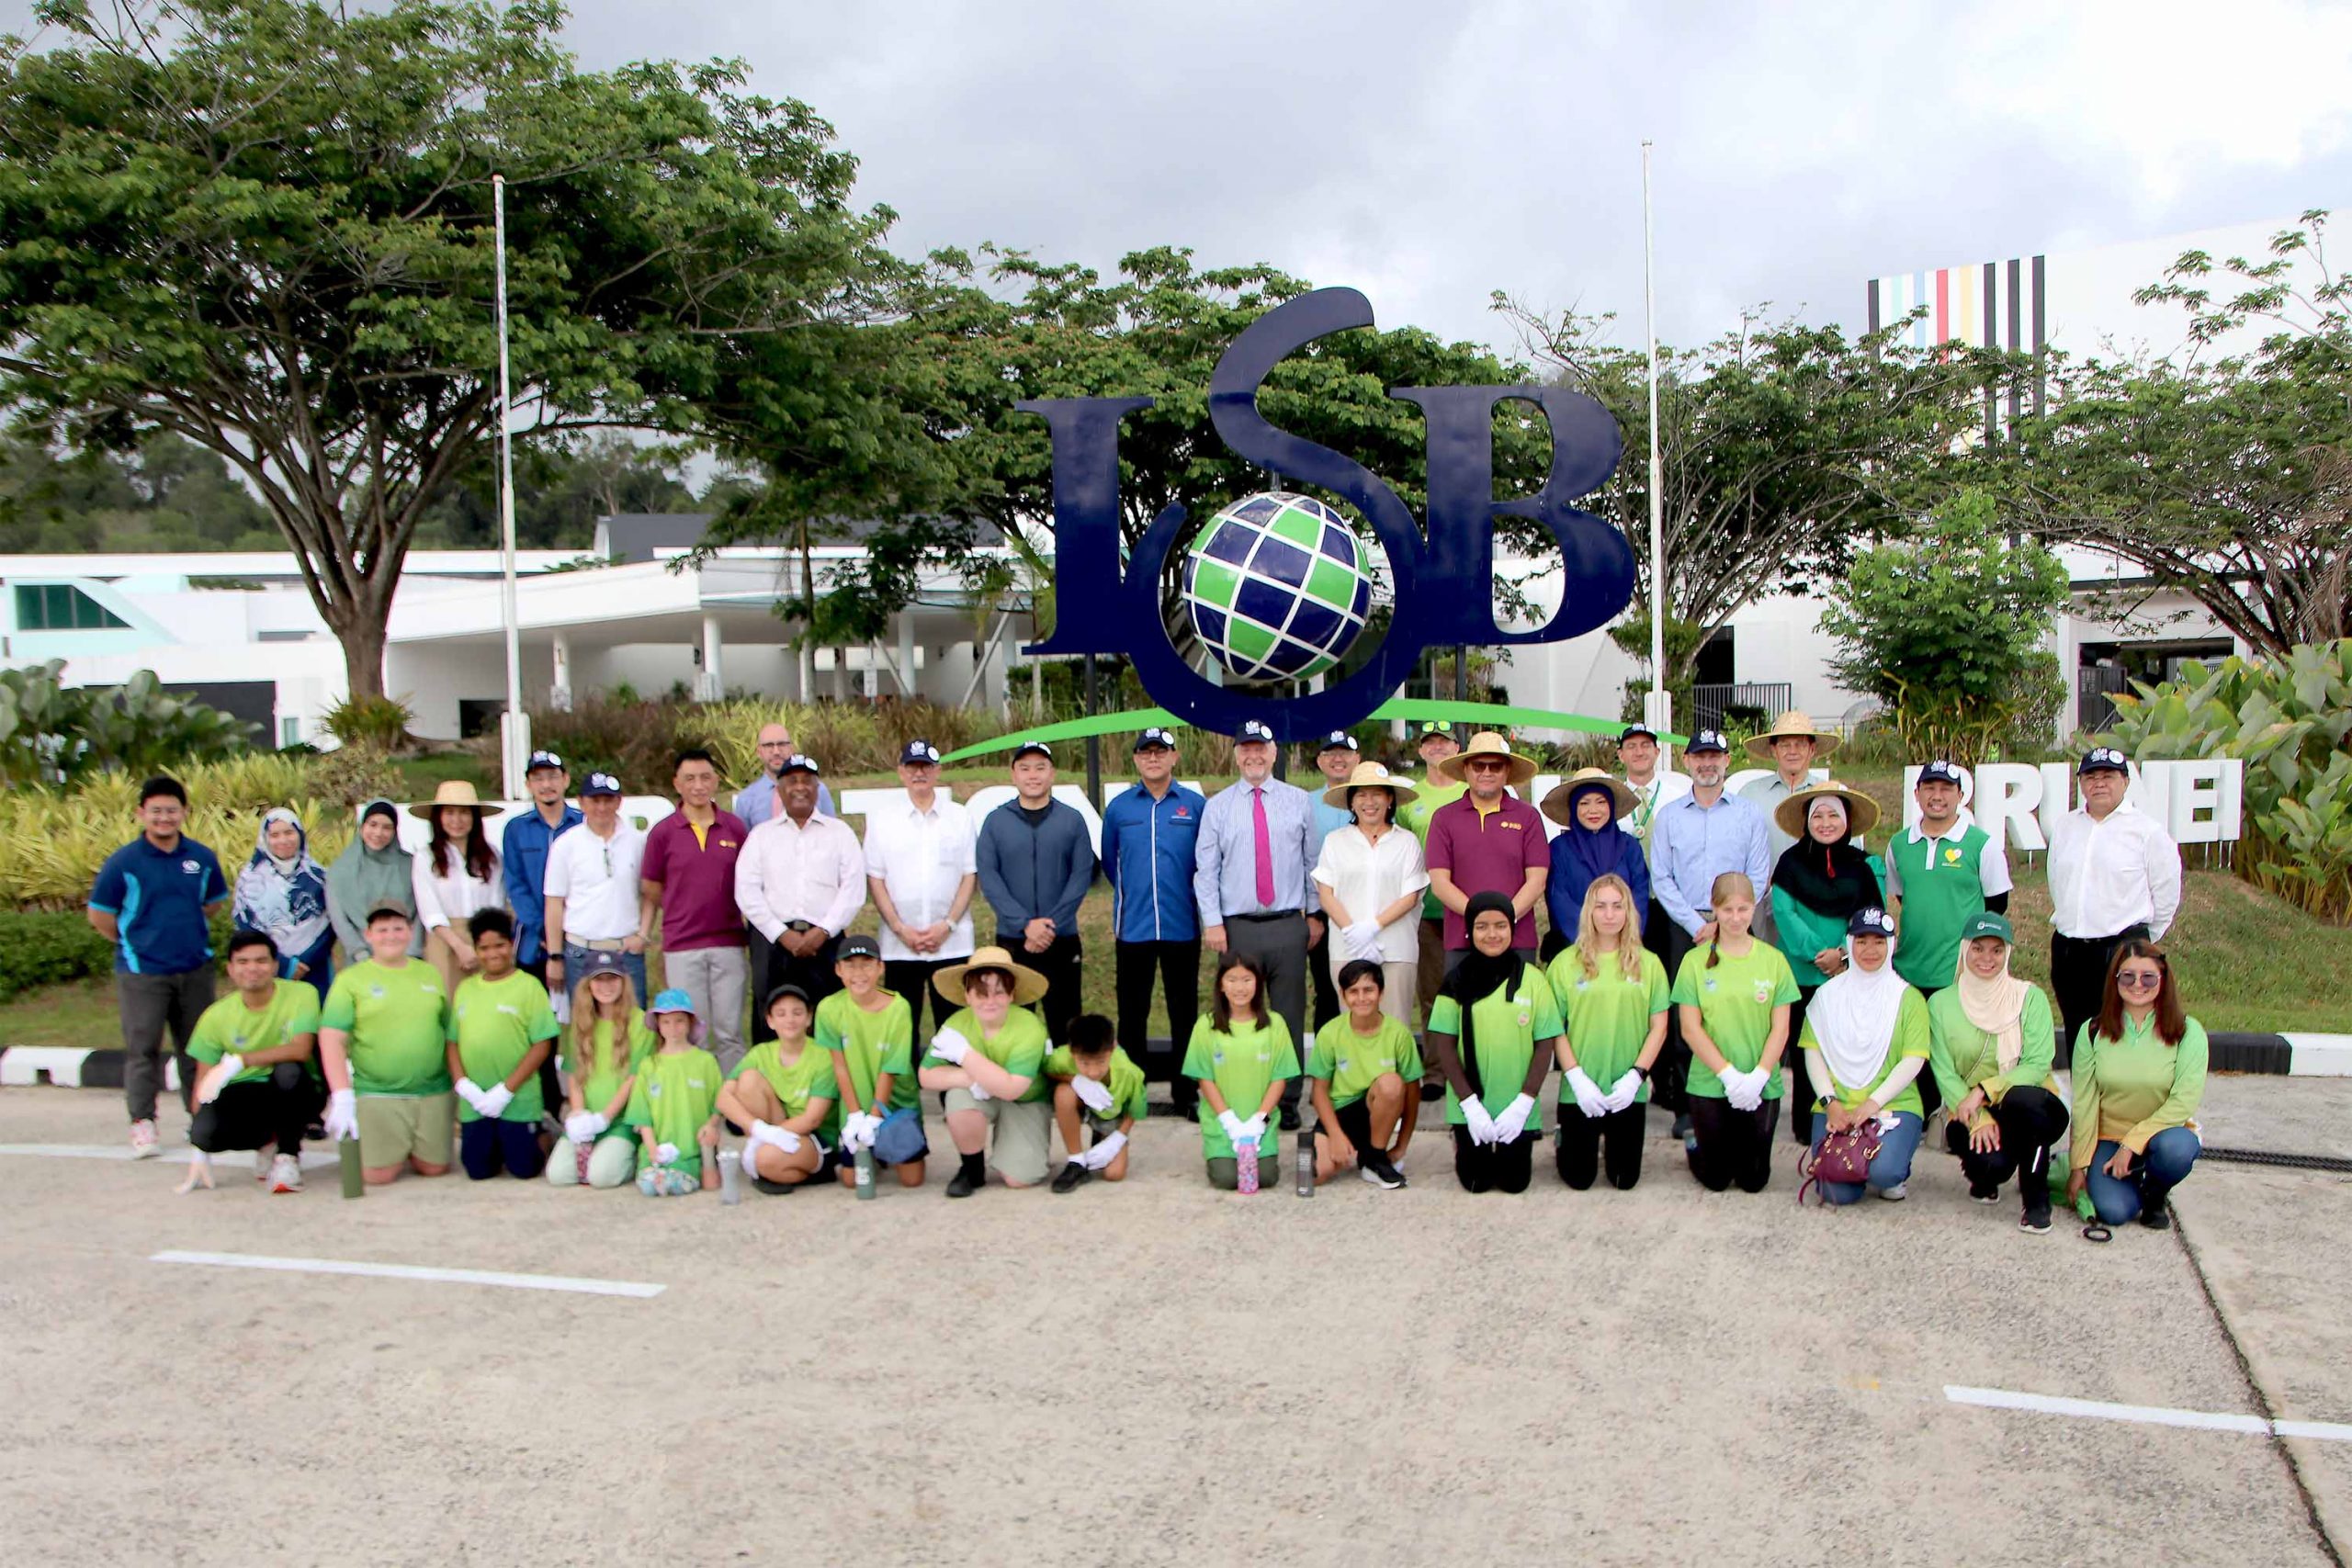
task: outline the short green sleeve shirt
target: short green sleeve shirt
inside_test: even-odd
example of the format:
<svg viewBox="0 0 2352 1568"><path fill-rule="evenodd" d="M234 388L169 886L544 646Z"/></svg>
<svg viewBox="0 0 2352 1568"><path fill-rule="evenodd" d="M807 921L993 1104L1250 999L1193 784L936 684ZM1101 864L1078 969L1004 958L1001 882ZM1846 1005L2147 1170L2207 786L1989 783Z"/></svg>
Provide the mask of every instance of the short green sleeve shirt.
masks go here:
<svg viewBox="0 0 2352 1568"><path fill-rule="evenodd" d="M1379 1026L1371 1036L1359 1032L1347 1014L1331 1020L1316 1034L1306 1068L1307 1077L1328 1080L1334 1109L1350 1106L1363 1099L1373 1083L1384 1075L1395 1074L1415 1089L1424 1071L1420 1054L1409 1030L1385 1012L1376 1015Z"/></svg>
<svg viewBox="0 0 2352 1568"><path fill-rule="evenodd" d="M1237 1020L1230 1031L1215 1030L1210 1016L1197 1018L1182 1068L1184 1076L1215 1083L1229 1109L1245 1122L1256 1113L1273 1083L1299 1075L1299 1062L1284 1019L1272 1013L1263 1023ZM1196 1108L1206 1159L1233 1158L1233 1145L1204 1095Z"/></svg>
<svg viewBox="0 0 2352 1568"><path fill-rule="evenodd" d="M812 1040L805 1040L796 1058L786 1062L778 1041L773 1039L749 1049L731 1076L739 1079L756 1073L772 1087L787 1119L804 1114L811 1099L822 1098L833 1102L816 1132L829 1145L836 1139L841 1114L833 1054Z"/></svg>
<svg viewBox="0 0 2352 1568"><path fill-rule="evenodd" d="M679 1153L674 1168L698 1180L701 1169L698 1133L713 1115L723 1074L716 1058L704 1049L689 1047L680 1052L659 1051L639 1064L625 1121L631 1127L650 1128L657 1143L674 1145Z"/></svg>
<svg viewBox="0 0 2352 1568"><path fill-rule="evenodd" d="M457 1044L466 1077L485 1090L512 1076L534 1043L554 1040L560 1032L543 985L531 975L519 969L494 982L476 974L460 982L450 1010L449 1040ZM539 1076L536 1071L514 1094L499 1120L536 1125L545 1111ZM461 1124L481 1119L471 1104L461 1103L458 1111Z"/></svg>
<svg viewBox="0 0 2352 1568"><path fill-rule="evenodd" d="M413 958L395 969L368 958L334 976L320 1019L321 1028L345 1031L353 1089L361 1096L415 1097L449 1093L453 1086L447 1070L446 1051L448 1002L438 973L430 964Z"/></svg>
<svg viewBox="0 0 2352 1568"><path fill-rule="evenodd" d="M1552 988L1540 968L1528 964L1515 987L1499 987L1472 1005L1476 1037L1475 1053L1481 1088L1480 1101L1489 1114L1499 1112L1521 1093L1538 1042L1561 1035L1563 1023ZM1442 995L1431 1003L1428 1032L1461 1037L1462 1010L1454 998ZM1449 1083L1445 1102L1448 1124L1466 1124L1467 1119L1457 1095ZM1541 1100L1526 1125L1530 1130L1543 1131Z"/></svg>
<svg viewBox="0 0 2352 1568"><path fill-rule="evenodd" d="M1801 994L1783 953L1759 938L1743 956L1724 955L1712 970L1706 964L1714 944L1699 944L1685 957L1671 994L1673 1003L1698 1007L1706 1033L1734 1069L1746 1073L1759 1066L1769 1038L1775 1007L1797 1002ZM1710 1099L1727 1099L1721 1078L1693 1054L1686 1092ZM1774 1073L1765 1087L1764 1099L1779 1099L1784 1094L1781 1077Z"/></svg>
<svg viewBox="0 0 2352 1568"><path fill-rule="evenodd" d="M247 1007L241 992L233 991L210 1005L201 1016L188 1043L189 1055L207 1065L220 1062L224 1056L277 1048L318 1030L320 1012L317 992L306 982L278 979L266 1007L257 1010ZM245 1067L230 1079L231 1085L266 1080L273 1070L269 1066Z"/></svg>
<svg viewBox="0 0 2352 1568"><path fill-rule="evenodd" d="M1648 1037L1654 1017L1669 1010L1669 989L1662 961L1645 949L1641 952L1639 976L1628 980L1613 954L1603 954L1592 977L1586 976L1578 953L1571 946L1555 957L1546 974L1563 1014L1566 1041L1577 1064L1604 1092L1634 1066ZM1651 1085L1645 1079L1635 1099L1643 1103L1651 1099Z"/></svg>
<svg viewBox="0 0 2352 1568"><path fill-rule="evenodd" d="M888 1005L878 1010L867 1011L845 989L824 998L816 1010L813 1033L818 1043L843 1058L861 1104L872 1109L877 1077L885 1072L894 1077L888 1111L919 1106L921 1089L911 1068L913 1027L910 1005L898 995L883 991Z"/></svg>
<svg viewBox="0 0 2352 1568"><path fill-rule="evenodd" d="M1051 1091L1042 1075L1042 1066L1049 1045L1046 1026L1036 1014L1025 1007L1011 1007L1001 1027L994 1037L984 1036L978 1018L969 1008L959 1010L942 1025L942 1031L954 1030L1006 1072L1029 1078L1029 1088L1019 1099L1022 1103L1046 1099ZM948 1064L926 1050L923 1065L941 1066Z"/></svg>
<svg viewBox="0 0 2352 1568"><path fill-rule="evenodd" d="M1856 1086L1837 1083L1838 1102L1852 1110L1865 1103L1886 1076L1905 1057L1928 1058L1931 1053L1932 1036L1927 1000L1918 991L1906 986L1898 1006L1894 1028L1884 1056L1866 1084ZM1906 1111L1926 1118L1917 1075L1890 1100L1881 1102L1887 1112ZM1801 1032L1799 1043L1804 1050L1820 1048L1810 1016Z"/></svg>
<svg viewBox="0 0 2352 1568"><path fill-rule="evenodd" d="M1145 1073L1121 1047L1114 1046L1105 1083L1113 1097L1113 1106L1106 1114L1086 1111L1086 1114L1114 1122L1129 1116L1140 1121L1147 1116ZM1073 1079L1080 1075L1073 1050L1064 1045L1047 1055L1041 1070L1050 1078Z"/></svg>
<svg viewBox="0 0 2352 1568"><path fill-rule="evenodd" d="M581 1080L581 1097L586 1110L600 1113L609 1105L642 1059L659 1048L659 1038L646 1022L642 1010L633 1009L626 1025L627 1055L616 1061L612 1049L613 1021L600 1018L595 1023L587 1062L581 1062L575 1036L566 1034L560 1069Z"/></svg>

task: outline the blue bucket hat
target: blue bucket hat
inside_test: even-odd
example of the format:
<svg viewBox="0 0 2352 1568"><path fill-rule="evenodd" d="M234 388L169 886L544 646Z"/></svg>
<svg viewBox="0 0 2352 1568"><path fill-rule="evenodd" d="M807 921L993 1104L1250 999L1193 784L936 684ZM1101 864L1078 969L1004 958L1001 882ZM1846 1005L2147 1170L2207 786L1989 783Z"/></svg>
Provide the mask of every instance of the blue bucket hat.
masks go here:
<svg viewBox="0 0 2352 1568"><path fill-rule="evenodd" d="M695 1012L691 996L683 988L668 987L656 994L646 1012L648 1025L659 1032L659 1019L666 1013L684 1013L692 1021L691 1043L700 1047L707 1036L707 1026Z"/></svg>

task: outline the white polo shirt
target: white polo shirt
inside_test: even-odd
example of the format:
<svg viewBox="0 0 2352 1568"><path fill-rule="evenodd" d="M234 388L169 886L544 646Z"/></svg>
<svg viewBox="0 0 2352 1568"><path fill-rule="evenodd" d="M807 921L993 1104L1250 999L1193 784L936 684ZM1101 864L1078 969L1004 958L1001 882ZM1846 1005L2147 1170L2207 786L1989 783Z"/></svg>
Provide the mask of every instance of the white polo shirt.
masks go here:
<svg viewBox="0 0 2352 1568"><path fill-rule="evenodd" d="M565 899L563 931L566 940L573 943L624 939L638 931L639 884L646 840L643 833L622 817L609 839L600 838L584 822L552 840L548 851L543 896Z"/></svg>
<svg viewBox="0 0 2352 1568"><path fill-rule="evenodd" d="M922 812L908 799L868 814L863 845L867 877L880 879L904 924L917 929L935 924L946 918L964 878L976 874L976 838L968 809L942 791L935 793L930 810ZM915 953L886 923L878 940L885 961L932 960L969 957L975 949L974 925L968 905L936 953Z"/></svg>
<svg viewBox="0 0 2352 1568"><path fill-rule="evenodd" d="M2118 805L2104 820L2096 820L2079 805L2056 819L2052 831L2047 863L2052 925L2060 934L2085 940L2111 936L2137 923L2147 923L2153 939L2162 940L2179 909L2183 873L2178 848L2156 821L2128 800Z"/></svg>

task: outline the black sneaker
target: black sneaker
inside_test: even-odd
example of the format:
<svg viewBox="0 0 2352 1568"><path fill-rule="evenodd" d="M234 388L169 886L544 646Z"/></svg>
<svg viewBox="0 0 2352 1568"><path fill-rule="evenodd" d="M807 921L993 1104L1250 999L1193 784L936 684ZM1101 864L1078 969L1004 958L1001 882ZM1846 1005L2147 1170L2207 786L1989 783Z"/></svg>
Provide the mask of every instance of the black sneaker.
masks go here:
<svg viewBox="0 0 2352 1568"><path fill-rule="evenodd" d="M1283 1132L1296 1132L1301 1124L1299 1113L1295 1107L1287 1104L1281 1107L1279 1122L1280 1130Z"/></svg>
<svg viewBox="0 0 2352 1568"><path fill-rule="evenodd" d="M758 1192L767 1195L786 1195L797 1191L802 1184L789 1184L780 1182L753 1174L750 1179L752 1187Z"/></svg>
<svg viewBox="0 0 2352 1568"><path fill-rule="evenodd" d="M2159 1205L2143 1210L2139 1222L2144 1228L2160 1231L2171 1229L2172 1219L2165 1205Z"/></svg>
<svg viewBox="0 0 2352 1568"><path fill-rule="evenodd" d="M1445 1092L1445 1085L1440 1080L1424 1080L1420 1086L1419 1094L1420 1102L1424 1104L1433 1103L1443 1099Z"/></svg>
<svg viewBox="0 0 2352 1568"><path fill-rule="evenodd" d="M1407 1179L1384 1152L1368 1150L1361 1153L1359 1158L1359 1174L1363 1181L1386 1190L1393 1190L1408 1186Z"/></svg>
<svg viewBox="0 0 2352 1568"><path fill-rule="evenodd" d="M1981 1204L1993 1204L1998 1201L1998 1190L1996 1187L1984 1184L1972 1183L1970 1187L1970 1195L1973 1201Z"/></svg>
<svg viewBox="0 0 2352 1568"><path fill-rule="evenodd" d="M1090 1169L1081 1163L1074 1160L1066 1163L1064 1169L1055 1178L1051 1185L1051 1190L1058 1195L1075 1191L1091 1175Z"/></svg>
<svg viewBox="0 0 2352 1568"><path fill-rule="evenodd" d="M2047 1203L2039 1206L2028 1208L2023 1212L2019 1223L2019 1229L2028 1233L2037 1235L2049 1235L2052 1229L2052 1211Z"/></svg>
<svg viewBox="0 0 2352 1568"><path fill-rule="evenodd" d="M1671 1134L1674 1139L1685 1141L1687 1145L1691 1137L1691 1120L1687 1112L1676 1114L1672 1124Z"/></svg>
<svg viewBox="0 0 2352 1568"><path fill-rule="evenodd" d="M951 1199L964 1199L973 1195L984 1183L985 1176L978 1180L975 1180L960 1168L956 1176L950 1180L945 1190L945 1195Z"/></svg>

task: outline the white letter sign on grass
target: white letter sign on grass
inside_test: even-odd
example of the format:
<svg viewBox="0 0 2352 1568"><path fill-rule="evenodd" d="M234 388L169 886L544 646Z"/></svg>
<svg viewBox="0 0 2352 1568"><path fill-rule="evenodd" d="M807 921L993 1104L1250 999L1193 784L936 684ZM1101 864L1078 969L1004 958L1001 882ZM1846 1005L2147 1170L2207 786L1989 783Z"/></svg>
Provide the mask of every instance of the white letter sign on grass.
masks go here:
<svg viewBox="0 0 2352 1568"><path fill-rule="evenodd" d="M2178 844L2234 842L2242 837L2243 761L2238 759L2194 759L2132 765L2128 798L2134 807L2154 818ZM2037 852L2046 849L2054 821L2073 805L2073 770L2064 762L2038 764L1990 763L1974 770L1962 770L1962 808L1986 833L2003 836L2010 849ZM1904 773L1904 824L1915 828L1920 817L1914 794L1920 767L1913 764Z"/></svg>

